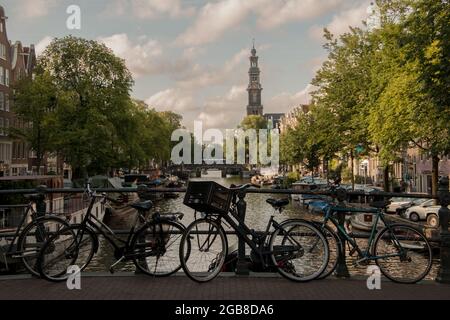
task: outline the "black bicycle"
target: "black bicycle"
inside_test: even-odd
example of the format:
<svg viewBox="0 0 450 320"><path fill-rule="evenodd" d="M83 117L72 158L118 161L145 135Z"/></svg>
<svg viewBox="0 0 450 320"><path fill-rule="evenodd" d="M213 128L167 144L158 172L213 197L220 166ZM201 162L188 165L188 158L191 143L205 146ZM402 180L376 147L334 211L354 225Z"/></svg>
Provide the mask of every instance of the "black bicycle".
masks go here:
<svg viewBox="0 0 450 320"><path fill-rule="evenodd" d="M81 272L86 268L99 248L98 234L102 235L114 248L114 255L117 260L109 269L112 274L116 265L123 261L133 261L136 267L145 274L158 277L170 275L180 270L181 266L178 258L179 246L182 236L185 230L184 226L179 222L183 217L183 213L167 214L154 213L148 222L146 219L147 213L151 210L153 205L151 201L145 201L130 205L138 211L134 225L129 232L126 240L122 240L117 234L91 213L92 208L97 200L105 204L108 199L105 194L97 195L95 191L91 190L88 183L87 192L91 199L87 212L81 224L62 229L46 242L39 256L38 266L41 275L44 279L55 282L64 281L68 278L67 270L71 266L77 265Z"/></svg>
<svg viewBox="0 0 450 320"><path fill-rule="evenodd" d="M37 260L41 249L45 242L53 235L60 230L70 225L67 219L50 214L40 215L34 210L34 204L38 201L44 201L46 196L39 194L33 194L23 196L29 201L28 205L18 205L0 206L0 209L26 209L18 225L12 233L6 232L0 233L0 237L6 240L0 247L0 251L2 255L2 261L9 271L11 263L15 265L17 261L21 261L28 272L35 276L39 276L39 272L37 266Z"/></svg>
<svg viewBox="0 0 450 320"><path fill-rule="evenodd" d="M249 184L228 189L213 182L190 182L184 203L202 213L204 217L195 221L187 227L180 246L180 259L182 267L187 276L197 282L206 282L214 279L222 271L228 251L228 241L223 224L230 226L237 234L239 238L245 241L256 255L265 268L275 266L281 275L293 281L305 282L316 279L326 268L328 261L328 248L327 241L320 230L310 223L303 221L287 221L283 223L279 223L271 216L265 232L261 233L251 230L239 216L238 211L237 195L244 192L253 185ZM286 201L282 200L269 199L269 203L276 209L286 205Z"/></svg>

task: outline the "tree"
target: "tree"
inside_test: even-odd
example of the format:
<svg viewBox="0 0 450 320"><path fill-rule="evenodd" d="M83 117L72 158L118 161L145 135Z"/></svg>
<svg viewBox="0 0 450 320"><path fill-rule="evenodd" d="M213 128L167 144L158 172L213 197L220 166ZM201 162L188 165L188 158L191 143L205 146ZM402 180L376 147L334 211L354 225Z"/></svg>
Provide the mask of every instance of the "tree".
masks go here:
<svg viewBox="0 0 450 320"><path fill-rule="evenodd" d="M315 119L312 113L298 115L297 125L288 129L281 137L281 158L282 162L292 165L298 164L300 163L313 174L315 170L320 164L320 155L321 145L320 141L316 140L314 135L315 129Z"/></svg>
<svg viewBox="0 0 450 320"><path fill-rule="evenodd" d="M72 166L75 178L85 175L89 167L105 171L116 161L113 153L115 141L119 138L116 129L122 125L122 119L121 115L127 112L130 98L129 94L133 83L132 77L123 60L117 57L104 45L97 42L69 36L62 39L55 39L46 49L39 60L36 70L37 75L48 74L52 76L52 84L56 89L54 93L58 100L58 107L56 111L56 129L58 133L54 141L56 148Z"/></svg>
<svg viewBox="0 0 450 320"><path fill-rule="evenodd" d="M267 122L264 117L255 115L252 115L245 117L242 121L239 127L245 130L252 129L258 130L261 129L267 129Z"/></svg>
<svg viewBox="0 0 450 320"><path fill-rule="evenodd" d="M36 76L34 80L30 78L26 78L15 84L14 88L16 92L14 99L13 111L16 113L17 119L24 125L18 126L14 126L10 128L10 134L12 138L20 139L27 142L31 150L36 153L37 164L36 165L39 173L45 153L54 151L54 147L53 143L55 136L52 120L58 101L56 95L56 90L51 77L48 73L43 73Z"/></svg>
<svg viewBox="0 0 450 320"><path fill-rule="evenodd" d="M378 33L381 44L376 52L379 63L373 72L373 82L379 93L371 107L370 118L370 128L374 139L385 146L381 156L386 159L393 157L399 149L411 146L418 148L432 159L432 194L437 195L440 156L450 153L449 103L450 99L450 81L448 76L450 69L449 43L450 38L448 1L414 1L397 0L395 1L379 1L383 24Z"/></svg>
<svg viewBox="0 0 450 320"><path fill-rule="evenodd" d="M368 107L370 100L370 89L371 81L370 74L374 45L370 40L367 32L359 28L350 28L350 31L342 35L337 40L326 28L324 36L326 40L324 47L328 52L328 58L316 75L312 82L318 89L313 94L313 103L319 107L323 119L326 119L320 130L329 131L323 142L323 147L332 147L324 151L328 157L337 151L335 147L339 146L340 152L350 156L352 168L352 186L355 184L353 169L354 158L358 156L355 151L356 147L363 148L368 153L377 151L372 142L367 123ZM330 139L331 144L326 143L325 139ZM339 136L339 142L337 143L335 136Z"/></svg>

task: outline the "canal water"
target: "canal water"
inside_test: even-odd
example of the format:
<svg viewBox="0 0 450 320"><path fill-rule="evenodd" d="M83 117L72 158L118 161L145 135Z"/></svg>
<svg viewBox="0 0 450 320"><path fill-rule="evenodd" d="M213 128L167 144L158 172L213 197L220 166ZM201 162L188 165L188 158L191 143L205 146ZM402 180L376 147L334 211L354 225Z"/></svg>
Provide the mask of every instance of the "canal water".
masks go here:
<svg viewBox="0 0 450 320"><path fill-rule="evenodd" d="M265 230L271 215L275 215L276 221L281 221L292 218L299 218L320 221L324 217L321 215L313 214L302 208L298 202L291 201L291 203L282 214L275 213L271 206L266 203L267 198L287 198L283 195L247 194L246 199L247 204L246 223L251 229L259 231ZM100 239L100 248L98 253L93 259L86 271L94 272L104 272L108 270L110 265L114 263L113 249L109 243L104 239ZM162 212L181 212L185 213L182 223L187 226L194 220L194 211L183 205L183 195L175 199L164 199L155 203L155 210ZM210 172L199 180L211 180L225 186L244 184L250 181L237 177L221 178L220 173ZM353 265L356 257L348 257L347 263L349 271L352 276L366 276L367 267L357 267ZM131 263L123 263L116 267L115 271L135 271L135 266ZM434 261L432 270L426 279L433 279L437 276L438 261ZM229 236L229 248L237 248L237 237ZM363 248L366 248L366 240L358 240L358 244Z"/></svg>

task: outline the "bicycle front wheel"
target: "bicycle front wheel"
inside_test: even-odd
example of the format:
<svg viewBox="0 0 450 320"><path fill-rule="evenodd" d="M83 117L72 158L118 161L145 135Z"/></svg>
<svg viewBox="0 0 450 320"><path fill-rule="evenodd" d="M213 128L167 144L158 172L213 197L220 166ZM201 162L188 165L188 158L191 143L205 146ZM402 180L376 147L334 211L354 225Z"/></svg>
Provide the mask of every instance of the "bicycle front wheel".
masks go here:
<svg viewBox="0 0 450 320"><path fill-rule="evenodd" d="M316 227L309 223L297 221L293 221L282 225L282 228L275 230L270 239L269 246L272 261L281 275L290 280L301 282L305 282L313 280L317 278L323 273L327 266L329 258L329 253L328 242L322 233Z"/></svg>
<svg viewBox="0 0 450 320"><path fill-rule="evenodd" d="M420 232L412 227L404 225L393 225L386 228L379 233L374 243L374 247L373 254L376 258L376 262L381 271L386 277L395 282L409 284L417 283L427 276L432 266L432 250L426 237Z"/></svg>
<svg viewBox="0 0 450 320"><path fill-rule="evenodd" d="M58 217L44 216L45 217L39 218L27 225L20 235L18 242L18 254L20 256L25 267L32 275L39 276L39 273L37 263L39 253L45 242L49 240L53 235L69 225L66 221Z"/></svg>
<svg viewBox="0 0 450 320"><path fill-rule="evenodd" d="M38 262L38 267L41 277L49 281L55 282L59 282L67 280L69 267L77 266L81 272L85 269L91 260L98 246L96 235L90 230L77 225L73 225L62 229L51 237L43 246L39 255Z"/></svg>
<svg viewBox="0 0 450 320"><path fill-rule="evenodd" d="M133 254L133 260L137 268L144 273L153 276L161 277L170 275L181 269L179 254L181 240L184 233L184 227L177 223L170 221L162 221L158 222L151 222L147 224L137 232L132 242L131 246ZM187 245L187 256L189 256L190 248L189 242Z"/></svg>
<svg viewBox="0 0 450 320"><path fill-rule="evenodd" d="M197 282L203 283L213 280L221 272L227 255L228 245L226 236L224 230L218 222L210 219L201 219L193 222L186 230L181 242L179 256L183 270L189 278Z"/></svg>

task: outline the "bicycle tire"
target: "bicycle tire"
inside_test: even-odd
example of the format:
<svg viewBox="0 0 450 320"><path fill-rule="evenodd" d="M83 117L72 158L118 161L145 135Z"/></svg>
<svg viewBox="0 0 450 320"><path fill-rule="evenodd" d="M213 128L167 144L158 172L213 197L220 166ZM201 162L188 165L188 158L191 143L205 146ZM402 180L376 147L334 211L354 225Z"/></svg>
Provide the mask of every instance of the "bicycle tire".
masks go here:
<svg viewBox="0 0 450 320"><path fill-rule="evenodd" d="M18 241L17 251L20 253L22 262L28 272L34 276L39 276L40 274L38 270L37 263L38 258L39 254L39 249L44 245L45 241L48 241L53 234L64 228L69 226L69 223L65 220L61 218L53 216L44 216L40 217L28 224L20 234ZM46 234L46 228L44 227L45 231L34 231L34 233L40 232L42 240L38 240L37 237L32 235L35 227L41 224L48 223L46 222L52 223L53 222L55 226L59 224L59 227L56 227L55 230L49 230L50 234ZM27 241L33 239L37 240L35 242ZM38 241L43 241L39 244Z"/></svg>
<svg viewBox="0 0 450 320"><path fill-rule="evenodd" d="M376 263L383 275L392 281L398 283L409 284L413 284L418 282L425 278L429 273L431 269L433 256L431 246L423 233L412 227L400 224L394 224L383 229L377 236L373 245L373 256L376 257L381 253L388 254L383 252L381 245L385 244L385 247L391 243L394 244L395 250L399 250L399 245L406 253L402 258L389 257L382 259L376 259ZM422 252L426 260L419 263L417 258L415 263L412 263L412 257L419 258ZM423 271L416 276L412 277L415 271L416 273L419 267L423 267ZM407 238L404 231L408 231L416 237ZM383 242L385 236L386 232L392 232L387 237L387 241ZM392 234L394 231L399 233L394 238ZM400 279L401 275L408 276L406 279ZM398 258L400 264L394 265ZM405 267L407 269L401 269L400 266Z"/></svg>
<svg viewBox="0 0 450 320"><path fill-rule="evenodd" d="M322 232L310 223L298 221L292 221L282 225L282 227L273 232L269 242L269 249L271 253L271 258L279 273L284 277L290 280L298 282L307 282L318 278L323 272L327 266L329 257L329 252L328 243ZM297 268L306 271L308 259L310 264L316 264L318 259L312 257L312 251L308 251L309 247L314 247L315 252L321 254L322 260L318 266L311 266L313 271L302 275L297 272ZM295 227L301 227L308 230L307 239L304 232L300 232L301 237L297 240L292 239L295 234L291 234ZM305 257L302 262L295 265L291 262L291 257L296 259ZM291 248L286 248L286 237L290 238ZM281 245L275 242L278 236L281 232ZM316 237L320 240L321 246L314 244ZM299 251L295 254L288 254L293 250ZM302 241L303 245L299 242Z"/></svg>
<svg viewBox="0 0 450 320"><path fill-rule="evenodd" d="M61 230L50 238L43 246L38 259L38 267L40 275L42 278L51 282L61 282L66 281L69 276L66 272L70 266L77 266L81 272L88 266L98 248L98 239L96 235L91 229L77 225L72 225ZM80 255L80 243L83 243L83 250ZM58 262L62 263L50 269L50 264L56 265ZM80 265L82 257L84 262Z"/></svg>
<svg viewBox="0 0 450 320"><path fill-rule="evenodd" d="M181 263L179 259L179 255L180 245L185 229L184 225L168 220L164 220L157 222L152 221L146 224L134 234L130 247L134 256L133 261L136 267L143 273L151 276L160 277L169 276L177 272L181 269ZM176 263L172 263L170 264L162 262L162 263L169 268L160 271L156 270L160 262L159 260L161 257L171 259L175 259ZM167 255L167 245L174 251L169 255ZM144 249L144 260L141 256L135 257L136 254L142 255L141 250ZM175 238L172 239L171 231L176 231ZM147 231L150 229L151 235L149 240ZM190 251L190 246L187 251L189 257ZM144 245L140 242L144 238ZM161 247L161 243L164 243L164 248ZM166 234L170 237L167 239ZM168 226L167 230L164 226ZM150 247L146 245L150 243Z"/></svg>
<svg viewBox="0 0 450 320"><path fill-rule="evenodd" d="M228 240L222 226L216 221L207 218L197 220L190 224L186 229L181 242L179 255L182 268L186 275L192 280L199 283L203 283L211 281L219 275L224 265L228 250ZM205 264L198 266L197 260L207 261L208 265ZM186 252L188 249L190 253L186 259ZM212 239L211 236L213 232L217 234ZM221 243L218 244L217 239L220 239ZM214 251L210 250L214 245ZM202 249L205 245L207 249ZM220 252L215 253L216 249ZM199 252L195 251L199 248ZM204 225L199 227L202 223Z"/></svg>

